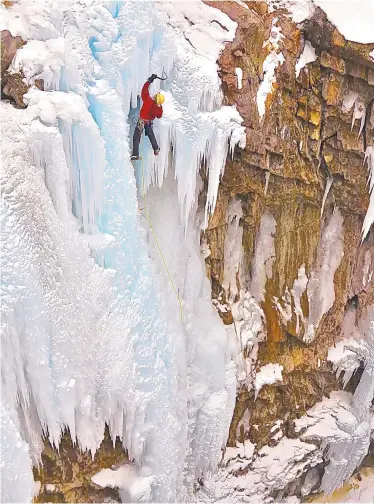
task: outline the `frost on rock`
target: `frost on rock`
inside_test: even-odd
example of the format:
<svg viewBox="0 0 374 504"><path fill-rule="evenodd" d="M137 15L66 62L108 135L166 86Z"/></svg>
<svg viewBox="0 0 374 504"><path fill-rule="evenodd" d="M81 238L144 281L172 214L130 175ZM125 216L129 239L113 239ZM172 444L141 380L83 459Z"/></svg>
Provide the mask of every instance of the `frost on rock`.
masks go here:
<svg viewBox="0 0 374 504"><path fill-rule="evenodd" d="M303 51L300 56L296 64L295 69L296 78L298 78L300 74L301 69L305 67L308 64L315 61L317 59L317 55L316 54L315 49L312 45L307 39L305 43Z"/></svg>
<svg viewBox="0 0 374 504"><path fill-rule="evenodd" d="M223 107L216 61L225 41L234 39L236 24L221 12L200 2L145 2L140 6L133 2L32 2L21 0L7 10L1 4L2 24L29 41L14 59L14 69L22 70L30 83L43 77L47 92L32 88L26 96L28 108L21 111L2 103L1 110L3 119L2 228L3 278L2 309L2 393L36 464L40 457L42 432L48 433L51 443L58 447L62 430L67 427L81 448L95 452L102 440L106 422L113 439L119 435L137 469L146 466L150 476L149 500L170 501L187 498L196 476L215 470L225 443L235 402L236 378L226 331L211 304L210 289L199 247L199 234L216 202L218 186L228 153L246 141L241 115L232 107ZM130 164L130 141L139 110L138 92L149 75L164 68L169 77L161 86L166 97L165 114L155 128L162 154L155 160L147 142L142 144L146 187L149 191L148 205L162 196L162 204L150 209L153 225L183 302L183 326L179 318L178 305L152 235L139 212L143 183L141 167ZM199 170L204 159L209 179L206 215L196 217ZM26 483L14 497L25 502L33 497L22 497L28 490ZM159 81L152 86L152 93L160 89ZM9 425L3 435L13 436Z"/></svg>
<svg viewBox="0 0 374 504"><path fill-rule="evenodd" d="M269 53L263 63L263 79L259 87L257 94L257 105L259 114L261 118L264 116L266 109L266 102L268 95L272 92L274 83L276 82L275 72L278 66L282 64L285 60L283 55L280 50L279 43L282 39L284 37L281 32L281 28L277 26L278 18L273 19L269 40L264 42L263 47L267 47L269 49Z"/></svg>
<svg viewBox="0 0 374 504"><path fill-rule="evenodd" d="M255 388L255 399L259 392L264 385L269 385L277 382L282 380L282 375L283 367L282 365L269 363L268 365L262 366L258 372L256 373L254 386Z"/></svg>

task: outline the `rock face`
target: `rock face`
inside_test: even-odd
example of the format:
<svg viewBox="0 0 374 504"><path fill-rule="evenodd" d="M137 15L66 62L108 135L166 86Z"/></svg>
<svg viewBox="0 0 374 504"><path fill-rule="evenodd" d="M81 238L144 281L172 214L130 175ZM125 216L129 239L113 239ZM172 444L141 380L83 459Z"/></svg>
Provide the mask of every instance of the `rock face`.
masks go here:
<svg viewBox="0 0 374 504"><path fill-rule="evenodd" d="M123 450L121 442L117 439L114 446L109 434L108 428L106 428L104 440L93 458L90 452L82 452L73 444L69 433L65 433L61 441L58 453L47 440L42 455L42 466L34 468L34 478L39 488L38 493L33 502L121 502L117 489L107 488L102 488L91 481L91 477L104 468L109 468L128 462L127 453Z"/></svg>
<svg viewBox="0 0 374 504"><path fill-rule="evenodd" d="M19 108L25 108L26 106L23 100L23 96L26 94L30 87L26 82L23 73L21 72L12 73L8 71L10 65L18 49L26 43L20 36L13 37L8 30L3 30L1 33L1 90L2 98L9 99ZM39 89L43 89L43 81L36 79L35 84Z"/></svg>
<svg viewBox="0 0 374 504"><path fill-rule="evenodd" d="M368 205L367 168L364 161L365 151L374 141L374 61L369 55L374 46L347 42L319 9L300 28L291 22L286 12L269 12L265 3L247 2L248 9L235 2L211 2L238 23L236 38L223 52L218 61L226 104L236 106L243 118L247 133L247 146L227 163L219 194L217 207L204 238L211 252L206 262L220 316L229 327L235 320L234 310L245 292L252 296L262 314L262 336L246 345L238 332L243 325L243 312L239 323L234 324L248 368L255 370L269 362L283 365L283 382L264 386L255 401L249 378L240 387L229 439L229 446L248 438L259 447L272 442L270 430L277 419L283 419L283 432L292 438L292 421L330 392L342 387L326 358L328 349L343 337L342 326L346 310L355 309L356 322L367 313L374 300L373 276L365 277L363 264L371 273L374 268L373 232L361 243L361 229ZM227 276L227 262L236 258L226 256L233 203L239 201L241 206L238 230L243 251L240 259L235 264L236 277L231 281ZM258 91L263 80L268 78L263 71L263 63L270 53L282 61L275 69L275 80L265 101L265 114L261 118L257 107ZM315 59L296 73L295 67L306 45L314 47ZM236 68L241 68L243 77L239 86ZM281 34L279 42L275 42L279 29Z"/></svg>

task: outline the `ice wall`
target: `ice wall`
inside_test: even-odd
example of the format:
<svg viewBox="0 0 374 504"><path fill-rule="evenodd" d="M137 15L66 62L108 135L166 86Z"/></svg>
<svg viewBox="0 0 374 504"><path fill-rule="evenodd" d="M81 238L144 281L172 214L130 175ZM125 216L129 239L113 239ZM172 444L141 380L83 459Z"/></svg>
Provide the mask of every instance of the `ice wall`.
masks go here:
<svg viewBox="0 0 374 504"><path fill-rule="evenodd" d="M2 215L3 248L2 391L35 463L40 458L42 429L57 447L63 429L67 427L81 447L96 451L102 439L106 421L113 437L119 435L136 465L145 468L152 482L150 496L154 501L172 501L187 498L195 477L215 469L226 440L235 399L235 375L225 331L210 302L210 290L199 251L199 232L215 205L218 185L229 149L245 142L242 120L235 109L222 106L216 60L224 41L233 39L237 25L222 13L200 2L142 2L141 7L135 2L30 2L25 0L4 11L3 21L13 35L20 34L29 41L13 62L13 71L24 69L29 84L37 78L45 79L46 91L31 89L26 98L29 107L23 112L3 103L1 109L5 125L2 145L4 161ZM177 302L140 211L141 163L134 168L130 162L130 139L139 104L137 96L147 76L164 68L170 79L161 85L166 98L164 117L155 128L162 152L156 162L147 142L141 145L146 189L155 184L160 188L149 195L152 219L170 269L183 299L184 323L179 318ZM196 219L198 171L204 158L209 178L206 214ZM11 499L29 501L32 495L16 494ZM29 454L24 452L19 463L29 467Z"/></svg>

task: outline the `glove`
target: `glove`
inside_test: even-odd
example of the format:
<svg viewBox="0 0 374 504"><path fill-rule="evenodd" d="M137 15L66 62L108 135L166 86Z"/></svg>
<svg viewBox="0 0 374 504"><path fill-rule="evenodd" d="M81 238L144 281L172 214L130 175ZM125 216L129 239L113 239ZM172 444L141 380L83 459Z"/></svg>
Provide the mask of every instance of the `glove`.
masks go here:
<svg viewBox="0 0 374 504"><path fill-rule="evenodd" d="M156 74L152 74L151 77L148 78L148 82L152 83L157 77L157 76Z"/></svg>

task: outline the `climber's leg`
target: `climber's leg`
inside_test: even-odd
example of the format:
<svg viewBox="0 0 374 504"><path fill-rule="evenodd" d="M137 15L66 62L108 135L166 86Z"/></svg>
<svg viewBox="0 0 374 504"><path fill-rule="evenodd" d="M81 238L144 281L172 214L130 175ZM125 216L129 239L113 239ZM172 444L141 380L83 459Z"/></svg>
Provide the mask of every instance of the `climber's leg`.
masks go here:
<svg viewBox="0 0 374 504"><path fill-rule="evenodd" d="M157 155L159 152L159 148L155 135L154 136L153 126L152 122L148 122L150 123L146 123L145 127L146 129L147 135L151 143L155 155Z"/></svg>
<svg viewBox="0 0 374 504"><path fill-rule="evenodd" d="M139 148L142 132L144 128L144 123L145 122L140 119L139 119L135 128L133 138L133 149L131 159L134 160L139 159Z"/></svg>

